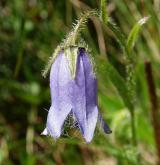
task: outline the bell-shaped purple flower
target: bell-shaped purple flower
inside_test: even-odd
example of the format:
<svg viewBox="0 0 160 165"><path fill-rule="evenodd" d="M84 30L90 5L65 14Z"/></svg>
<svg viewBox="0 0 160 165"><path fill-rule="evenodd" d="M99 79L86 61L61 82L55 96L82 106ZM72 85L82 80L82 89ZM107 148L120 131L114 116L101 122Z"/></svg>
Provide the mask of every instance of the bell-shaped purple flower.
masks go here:
<svg viewBox="0 0 160 165"><path fill-rule="evenodd" d="M65 51L62 51L55 60L51 67L50 78L51 100L51 106L48 113L46 128L42 134L46 135L50 135L55 139L59 138L63 130L64 122L69 114L72 113L79 126L81 132L86 142L90 142L92 140L96 126L98 120L100 120L105 132L110 134L111 132L107 124L103 120L98 111L97 100L97 81L95 76L93 70L90 60L84 48L79 48L76 53L69 58ZM75 71L75 76L73 75Z"/></svg>

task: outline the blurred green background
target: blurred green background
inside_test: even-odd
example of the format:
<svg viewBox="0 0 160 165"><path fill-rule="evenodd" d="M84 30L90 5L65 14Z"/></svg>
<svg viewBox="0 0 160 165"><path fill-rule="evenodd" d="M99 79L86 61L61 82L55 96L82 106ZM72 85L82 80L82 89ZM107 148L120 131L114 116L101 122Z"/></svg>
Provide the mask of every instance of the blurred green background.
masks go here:
<svg viewBox="0 0 160 165"><path fill-rule="evenodd" d="M51 165L55 164L60 165L129 165L136 164L135 155L139 155L139 164L150 165L155 165L157 160L156 151L157 146L155 142L153 127L152 126L151 105L146 78L145 69L145 62L150 60L152 67L157 96L159 101L160 95L160 0L116 0L108 1L107 6L108 12L120 28L123 33L127 36L135 23L144 16L150 16L149 20L142 30L138 38L134 51L136 58L136 93L135 118L137 139L138 144L136 149L131 144L130 114L121 97L117 91L107 72L107 68L105 64L108 58L120 74L120 75L125 76L123 61L122 51L111 30L100 23L97 19L93 20L89 20L86 27L83 31L83 37L88 44L91 50L91 54L96 57L95 63L97 75L99 82L99 91L98 95L100 111L105 119L112 129L113 133L109 135L105 135L102 131L97 130L91 144L86 144L77 131L73 130L69 131L65 134L56 143L51 137L45 137L40 135L45 126L47 115L47 111L50 106L50 101L49 80L42 77L41 73L50 56L56 47L72 27L72 22L78 17L81 12L86 10L100 7L100 0L84 0L80 1L76 0L29 0L25 1L19 0L0 0L0 164L5 165Z"/></svg>

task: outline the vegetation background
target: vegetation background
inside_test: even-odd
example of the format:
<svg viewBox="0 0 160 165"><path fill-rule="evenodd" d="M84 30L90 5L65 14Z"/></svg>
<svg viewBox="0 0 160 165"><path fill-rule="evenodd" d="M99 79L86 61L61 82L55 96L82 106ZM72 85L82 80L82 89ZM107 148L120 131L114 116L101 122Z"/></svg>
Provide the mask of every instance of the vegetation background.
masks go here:
<svg viewBox="0 0 160 165"><path fill-rule="evenodd" d="M160 145L155 141L154 126L154 111L158 112L158 105L160 98L160 0L116 0L108 1L107 6L107 10L109 14L119 27L122 33L127 37L134 24L146 15L151 17L143 27L137 41L133 52L136 61L135 72L135 81L136 85L135 96L135 130L137 142L137 146L132 145L131 117L124 100L115 87L115 82L119 83L118 79L114 76L114 83L111 74L108 73L107 66L108 61L113 65L121 77L125 77L123 52L112 30L107 26L102 24L96 19L89 19L86 27L83 31L83 37L88 44L92 54L95 58L96 70L99 83L99 105L101 113L112 129L113 133L109 135L105 135L102 131L96 131L94 139L91 144L86 144L77 131L73 130L68 130L57 143L51 137L45 137L40 135L45 126L47 114L50 104L49 80L42 77L41 73L47 61L56 47L72 27L72 22L78 17L80 13L88 9L100 8L100 1L98 0L31 0L24 1L20 0L0 0L0 164L5 165L65 165L130 165L134 164L155 165L158 159L157 153L157 149ZM146 68L148 63L152 68L152 73L147 80L148 72ZM150 82L153 76L154 87L150 91ZM160 130L160 126L155 128ZM156 116L159 121L160 117ZM156 90L156 95L153 94Z"/></svg>

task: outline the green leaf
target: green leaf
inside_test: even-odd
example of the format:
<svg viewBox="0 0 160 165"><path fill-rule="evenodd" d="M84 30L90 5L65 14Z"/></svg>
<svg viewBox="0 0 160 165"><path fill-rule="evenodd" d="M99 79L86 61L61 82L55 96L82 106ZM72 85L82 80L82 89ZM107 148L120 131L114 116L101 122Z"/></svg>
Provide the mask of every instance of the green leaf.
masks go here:
<svg viewBox="0 0 160 165"><path fill-rule="evenodd" d="M130 96L129 98L127 87L124 80L117 71L111 64L107 62L106 64L107 70L108 75L110 79L118 91L124 102L127 107L131 110L133 109L133 106L130 100Z"/></svg>
<svg viewBox="0 0 160 165"><path fill-rule="evenodd" d="M124 80L118 72L107 60L98 58L96 59L100 65L97 65L99 72L102 71L104 71L104 75L105 73L109 78L116 88L124 103L127 107L128 109L133 110L133 106L131 101L130 98L126 84Z"/></svg>
<svg viewBox="0 0 160 165"><path fill-rule="evenodd" d="M126 39L125 35L124 35L116 24L110 19L108 22L108 26L110 29L114 34L121 47L125 52L126 49Z"/></svg>
<svg viewBox="0 0 160 165"><path fill-rule="evenodd" d="M138 37L138 35L141 29L143 24L144 24L148 21L149 17L145 17L141 19L133 26L133 27L130 32L127 40L127 50L129 54L132 50Z"/></svg>

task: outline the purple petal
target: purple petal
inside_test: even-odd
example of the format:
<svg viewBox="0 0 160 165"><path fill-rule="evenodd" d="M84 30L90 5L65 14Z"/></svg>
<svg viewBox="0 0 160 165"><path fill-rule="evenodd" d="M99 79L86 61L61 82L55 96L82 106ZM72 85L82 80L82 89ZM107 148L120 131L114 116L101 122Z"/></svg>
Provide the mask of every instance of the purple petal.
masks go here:
<svg viewBox="0 0 160 165"><path fill-rule="evenodd" d="M87 80L88 83L86 83L87 87L90 90L87 90L87 98L89 98L89 103L87 104L94 104L96 103L97 105L97 81L95 77L95 75L93 75L92 69L92 65L90 65L90 60L85 52L85 55L82 56L85 69L85 74L87 78L88 82ZM99 115L100 119L99 117L102 126L104 130L104 132L108 134L112 132L109 127L105 122L101 116L102 115ZM82 52L80 53L83 53L83 49Z"/></svg>
<svg viewBox="0 0 160 165"><path fill-rule="evenodd" d="M111 133L111 132L108 126L104 121L101 116L100 117L98 113L97 100L97 81L93 72L91 63L89 58L84 49L80 49L78 55L76 67L77 67L76 75L75 79L72 78L71 73L69 67L69 62L64 53L64 52L60 53L52 65L50 76L51 101L51 106L48 113L46 129L41 133L44 135L50 135L56 139L61 135L64 122L71 110L77 121L79 125L84 138L88 143L92 140L97 122L98 118L106 133Z"/></svg>
<svg viewBox="0 0 160 165"><path fill-rule="evenodd" d="M103 129L106 134L109 134L113 132L111 130L104 120L100 114L99 114L98 118Z"/></svg>
<svg viewBox="0 0 160 165"><path fill-rule="evenodd" d="M86 141L89 142L92 140L97 121L98 115L97 100L96 96L97 92L97 83L92 71L92 67L86 54L83 53L85 52L80 52L78 59L77 69L77 73L75 81L73 83L72 95L73 111L76 117L83 135Z"/></svg>
<svg viewBox="0 0 160 165"><path fill-rule="evenodd" d="M69 95L69 91L68 91L71 84L71 75L68 67L68 63L67 61L64 53L61 53L57 58L52 66L50 76L50 82L51 94L51 98L52 104L49 111L47 119L47 130L52 137L57 138L61 135L62 129L62 127L67 116L70 112L72 108L71 100Z"/></svg>

